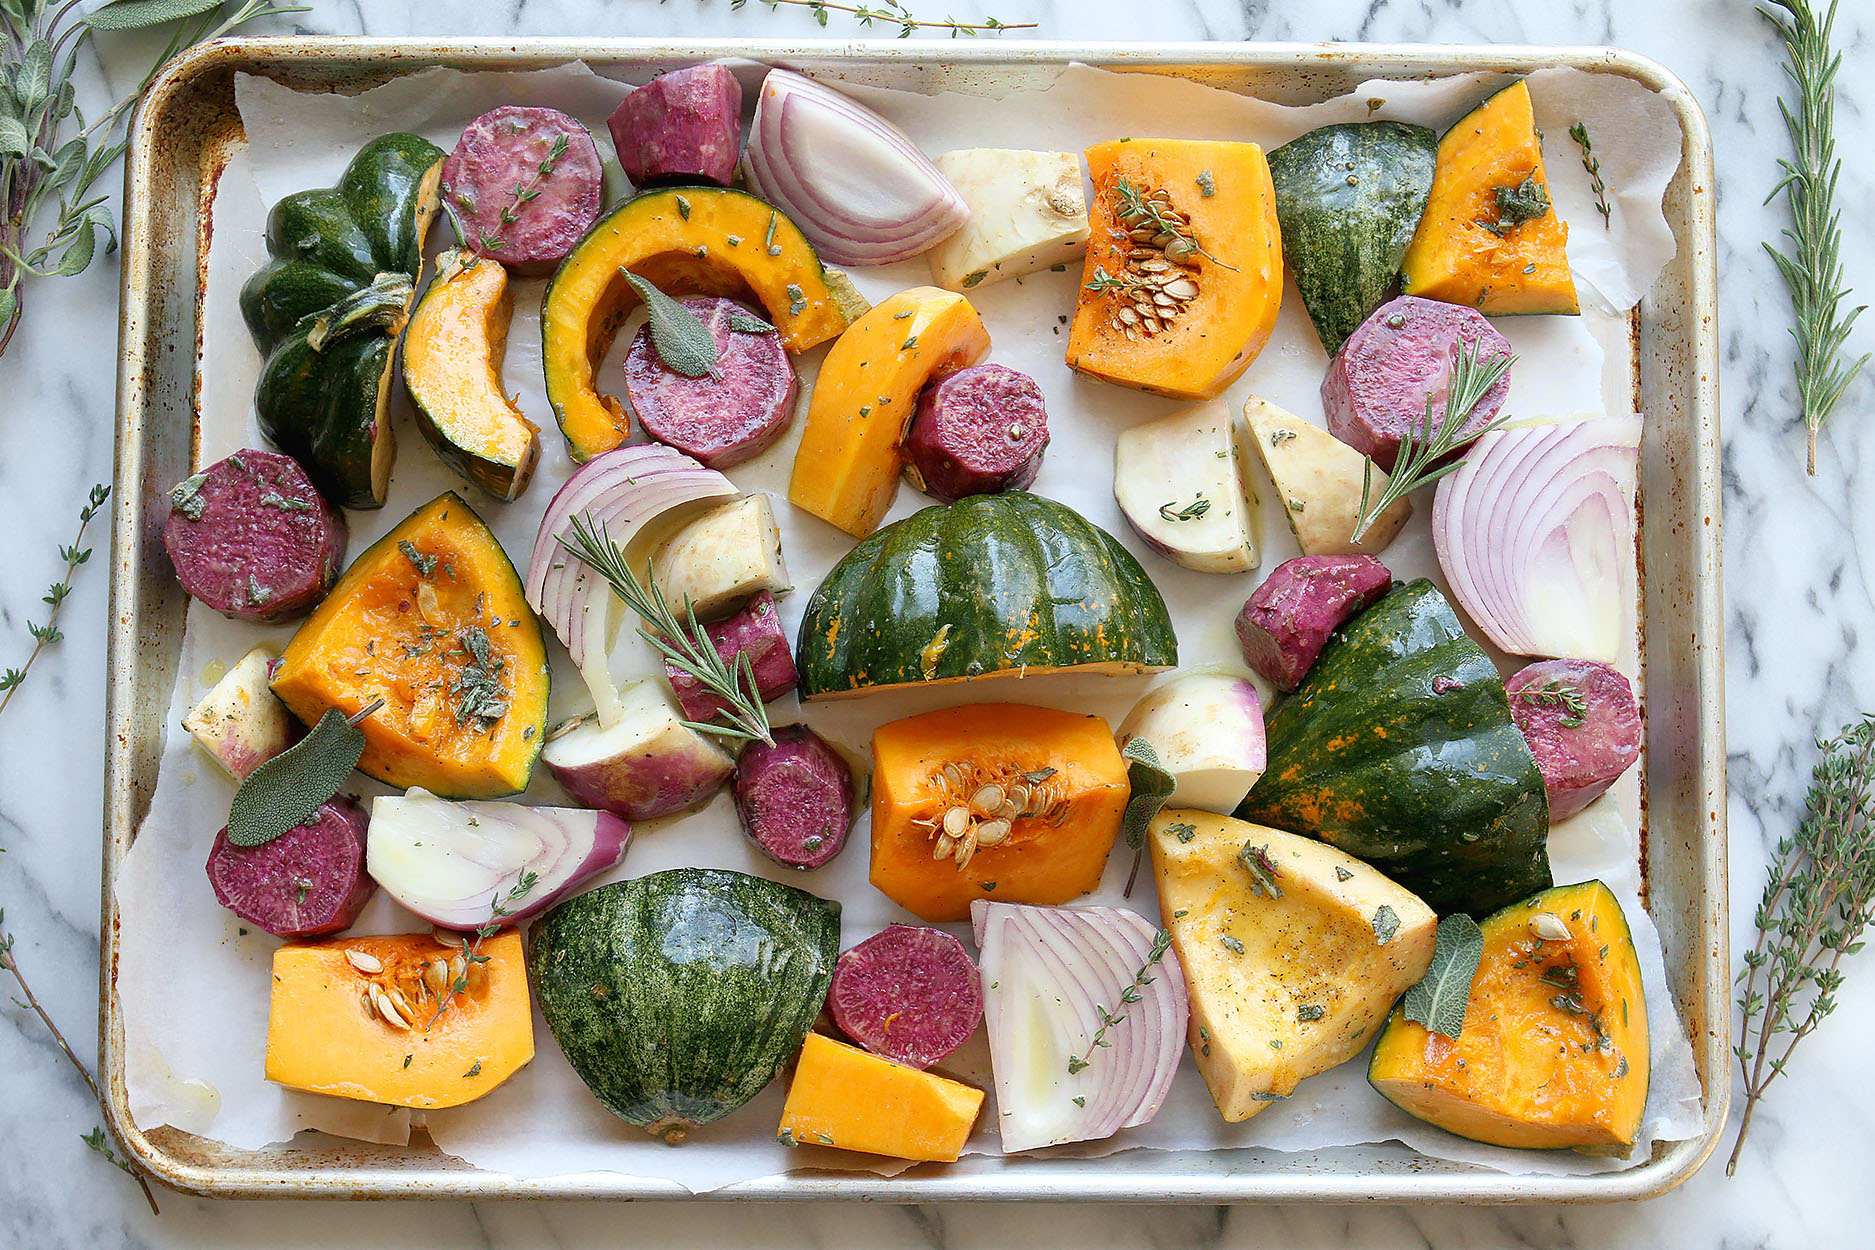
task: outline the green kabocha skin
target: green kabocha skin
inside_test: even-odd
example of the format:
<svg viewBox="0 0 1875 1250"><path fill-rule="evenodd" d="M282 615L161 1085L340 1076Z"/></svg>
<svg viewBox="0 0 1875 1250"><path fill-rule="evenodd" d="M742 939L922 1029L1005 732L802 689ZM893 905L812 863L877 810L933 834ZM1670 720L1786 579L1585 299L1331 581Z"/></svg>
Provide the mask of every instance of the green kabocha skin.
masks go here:
<svg viewBox="0 0 1875 1250"><path fill-rule="evenodd" d="M1385 302L1397 282L1402 261L1427 204L1436 170L1438 138L1429 128L1392 121L1332 125L1305 134L1271 152L1269 161L1284 256L1325 350L1332 355L1369 314Z"/></svg>
<svg viewBox="0 0 1875 1250"><path fill-rule="evenodd" d="M839 947L840 904L778 882L727 870L680 868L606 886L560 903L543 914L532 927L528 968L543 1016L572 1066L594 1095L613 1113L674 1145L692 1128L721 1119L749 1101L797 1054L826 997Z"/></svg>
<svg viewBox="0 0 1875 1250"><path fill-rule="evenodd" d="M418 136L393 132L369 141L353 159L337 185L284 196L270 213L266 240L271 260L244 285L240 303L246 323L265 358L254 397L259 422L268 439L301 462L326 498L349 508L381 507L387 490L395 447L386 406L397 338L408 314L422 260L423 241L436 209L443 151Z"/></svg>
<svg viewBox="0 0 1875 1250"><path fill-rule="evenodd" d="M1082 667L1118 672L1154 671L1177 665L1177 639L1161 594L1138 562L1116 539L1063 504L1025 492L971 495L955 503L926 508L861 541L831 570L807 604L795 655L804 699L915 683Z"/></svg>
<svg viewBox="0 0 1875 1250"><path fill-rule="evenodd" d="M1479 917L1552 885L1547 853L1548 807L1541 772L1510 715L1504 684L1490 658L1463 631L1450 605L1429 581L1421 579L1397 588L1335 633L1295 693L1278 704L1267 720L1268 769L1235 813L1237 817L1320 838L1373 865L1443 914L1460 911Z"/></svg>

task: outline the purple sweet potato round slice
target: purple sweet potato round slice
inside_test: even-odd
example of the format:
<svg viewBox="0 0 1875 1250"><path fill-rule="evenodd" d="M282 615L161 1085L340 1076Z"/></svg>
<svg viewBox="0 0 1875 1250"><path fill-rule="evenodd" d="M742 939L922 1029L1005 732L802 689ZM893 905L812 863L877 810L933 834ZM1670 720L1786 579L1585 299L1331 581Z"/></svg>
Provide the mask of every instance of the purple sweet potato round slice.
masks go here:
<svg viewBox="0 0 1875 1250"><path fill-rule="evenodd" d="M1381 306L1362 323L1335 354L1321 387L1327 427L1334 436L1390 471L1394 465L1403 434L1425 428L1428 400L1432 403L1433 429L1443 420L1452 370L1461 353L1475 345L1480 364L1511 352L1506 338L1474 308L1404 295ZM1489 389L1461 427L1468 435L1461 448L1499 416L1508 392L1508 374Z"/></svg>
<svg viewBox="0 0 1875 1250"><path fill-rule="evenodd" d="M946 504L968 495L1025 489L1036 478L1049 437L1044 399L1038 384L1027 374L1000 364L981 364L957 370L937 379L922 391L903 446L914 486Z"/></svg>
<svg viewBox="0 0 1875 1250"><path fill-rule="evenodd" d="M164 528L164 544L184 588L191 597L234 619L269 623L307 614L333 586L343 563L349 533L342 514L322 498L299 462L284 454L250 449L237 452L179 483L170 493L170 512Z"/></svg>
<svg viewBox="0 0 1875 1250"><path fill-rule="evenodd" d="M1505 682L1512 715L1536 759L1547 791L1552 823L1572 816L1601 795L1639 756L1643 722L1628 679L1611 666L1587 659L1552 659L1530 664Z"/></svg>
<svg viewBox="0 0 1875 1250"><path fill-rule="evenodd" d="M774 745L753 741L737 762L733 796L742 829L764 853L782 865L804 869L819 868L842 850L854 813L854 781L848 764L827 742L801 724L774 729Z"/></svg>
<svg viewBox="0 0 1875 1250"><path fill-rule="evenodd" d="M463 244L521 274L542 274L559 264L597 220L602 204L602 166L597 147L583 124L566 114L546 107L503 106L477 117L468 125L442 168L443 203L457 223Z"/></svg>
<svg viewBox="0 0 1875 1250"><path fill-rule="evenodd" d="M771 592L761 591L731 617L703 625L718 654L734 671L739 656L748 656L762 702L769 702L795 688L798 678L789 643ZM665 661L665 672L686 719L705 723L726 706L720 697L708 691L696 677Z"/></svg>
<svg viewBox="0 0 1875 1250"><path fill-rule="evenodd" d="M828 997L828 1007L840 1029L867 1049L921 1070L951 1055L975 1030L984 1015L980 973L959 938L936 928L894 924L843 953L836 962Z"/></svg>
<svg viewBox="0 0 1875 1250"><path fill-rule="evenodd" d="M694 296L680 300L709 329L717 348L717 375L692 378L670 369L658 354L647 326L641 327L628 347L624 364L626 399L650 437L684 452L709 467L720 470L748 460L774 444L792 419L799 381L779 335L765 320L737 301L717 296Z"/></svg>
<svg viewBox="0 0 1875 1250"><path fill-rule="evenodd" d="M1292 692L1298 687L1334 631L1386 594L1393 576L1379 560L1366 554L1301 556L1284 562L1254 591L1236 617L1235 629L1246 663L1281 691Z"/></svg>
<svg viewBox="0 0 1875 1250"><path fill-rule="evenodd" d="M706 182L726 187L733 180L741 148L742 87L731 71L719 63L669 71L628 95L607 121L622 168L635 186L646 187L665 184Z"/></svg>
<svg viewBox="0 0 1875 1250"><path fill-rule="evenodd" d="M378 884L365 872L368 815L364 807L351 797L339 796L323 804L311 820L260 846L244 847L230 843L226 827L217 836L205 867L218 901L237 916L279 937L308 937L335 933L351 926L375 892Z"/></svg>

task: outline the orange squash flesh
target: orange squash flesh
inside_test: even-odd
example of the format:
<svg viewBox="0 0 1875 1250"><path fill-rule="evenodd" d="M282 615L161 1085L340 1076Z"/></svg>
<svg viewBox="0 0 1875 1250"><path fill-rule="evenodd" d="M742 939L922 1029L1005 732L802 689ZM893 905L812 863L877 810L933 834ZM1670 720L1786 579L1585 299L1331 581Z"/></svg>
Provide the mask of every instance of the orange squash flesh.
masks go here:
<svg viewBox="0 0 1875 1250"><path fill-rule="evenodd" d="M1565 251L1569 228L1552 209L1500 233L1486 226L1499 224L1498 188L1517 189L1531 178L1548 193L1547 178L1527 84L1521 80L1498 92L1447 131L1440 140L1434 184L1416 235L1401 265L1404 293L1474 307L1486 315L1578 313L1578 298Z"/></svg>
<svg viewBox="0 0 1875 1250"><path fill-rule="evenodd" d="M543 740L548 690L547 660L537 620L525 602L518 579L497 541L463 500L451 491L419 509L356 559L286 647L271 689L302 721L313 725L328 708L352 716L380 696L386 703L358 724L367 739L359 771L402 788L419 786L452 799L498 797L525 789ZM467 711L463 690L480 673L489 676L505 697L506 710L491 724ZM491 661L481 665L472 649L485 644Z"/></svg>
<svg viewBox="0 0 1875 1250"><path fill-rule="evenodd" d="M1648 1086L1650 1054L1646 1008L1633 943L1620 905L1600 881L1554 888L1496 913L1482 924L1485 944L1460 1038L1448 1039L1404 1018L1397 1006L1371 1057L1369 1079L1379 1092L1415 1116L1469 1139L1510 1147L1573 1148L1589 1153L1625 1153L1639 1132ZM1536 926L1566 925L1567 940L1541 939ZM1555 920L1536 922L1541 912Z"/></svg>
<svg viewBox="0 0 1875 1250"><path fill-rule="evenodd" d="M779 1137L790 1144L815 1144L911 1160L950 1162L958 1158L980 1111L985 1094L976 1088L910 1067L814 1033L808 1033L780 1120Z"/></svg>
<svg viewBox="0 0 1875 1250"><path fill-rule="evenodd" d="M965 920L973 898L1032 904L1061 904L1093 890L1100 881L1129 793L1127 770L1104 719L1020 704L975 704L926 713L881 725L873 735L871 883L896 903L929 922ZM960 866L954 853L934 860L945 811L969 804L987 786L997 787L1005 799L1023 798L1029 815L1013 818L1006 838L994 845L979 845ZM955 766L958 784L946 776L946 766Z"/></svg>
<svg viewBox="0 0 1875 1250"><path fill-rule="evenodd" d="M1092 377L1179 400L1207 400L1224 391L1248 366L1271 337L1280 307L1284 272L1273 185L1262 149L1251 143L1157 139L1130 139L1096 145L1085 150L1096 195L1089 211L1092 231L1066 357L1068 366ZM1181 270L1199 293L1162 331L1130 338L1120 313L1132 302L1126 292L1087 289L1101 274L1120 279L1136 244L1119 212L1122 180L1141 197L1165 191L1176 211L1189 217L1189 235L1200 249Z"/></svg>
<svg viewBox="0 0 1875 1250"><path fill-rule="evenodd" d="M895 498L903 460L899 446L923 385L936 375L975 363L988 351L991 342L978 314L964 296L934 287L916 287L898 293L877 305L846 330L829 351L818 373L791 479L789 498L794 504L854 536L865 537L878 527Z"/></svg>
<svg viewBox="0 0 1875 1250"><path fill-rule="evenodd" d="M312 944L290 943L275 950L265 1073L268 1080L306 1092L421 1109L442 1108L468 1103L493 1091L534 1056L532 1011L520 936L510 929L484 940L478 952L487 962L462 965L469 987L456 993L440 1016L436 1012L449 983L448 960L461 956L461 946L440 943L429 933L347 938ZM406 1026L391 1024L387 1009Z"/></svg>

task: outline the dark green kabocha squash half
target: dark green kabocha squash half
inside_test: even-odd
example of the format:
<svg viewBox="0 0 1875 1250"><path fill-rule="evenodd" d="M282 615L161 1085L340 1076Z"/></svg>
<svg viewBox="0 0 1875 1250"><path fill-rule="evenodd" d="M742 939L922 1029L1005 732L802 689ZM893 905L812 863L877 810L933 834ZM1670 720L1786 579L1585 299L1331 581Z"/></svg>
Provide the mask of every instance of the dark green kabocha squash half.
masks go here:
<svg viewBox="0 0 1875 1250"><path fill-rule="evenodd" d="M541 1012L570 1064L591 1091L611 1112L674 1145L693 1129L726 1116L758 1094L798 1052L826 997L839 947L840 905L795 887L729 870L679 868L601 887L546 910L532 928L527 964Z"/></svg>
<svg viewBox="0 0 1875 1250"><path fill-rule="evenodd" d="M1429 581L1421 579L1397 588L1335 633L1296 692L1277 704L1267 721L1268 768L1236 813L1237 817L1322 839L1369 863L1444 914L1461 911L1481 917L1553 884L1547 853L1548 805L1539 766L1512 719L1502 679L1486 653L1464 633L1451 606Z"/></svg>
<svg viewBox="0 0 1875 1250"><path fill-rule="evenodd" d="M1152 672L1177 665L1177 639L1160 591L1131 553L1112 536L1062 503L1020 491L968 496L952 504L929 507L882 529L850 549L816 589L804 613L795 656L803 698L825 698L917 683L1077 669L1115 673Z"/></svg>
<svg viewBox="0 0 1875 1250"><path fill-rule="evenodd" d="M336 185L284 196L270 212L266 241L272 259L244 285L240 301L244 319L264 360L254 399L260 426L270 441L300 461L323 494L337 504L358 509L382 506L396 449L387 404L398 336L407 318L421 264L423 242L438 203L443 151L418 136L393 132L363 145Z"/></svg>

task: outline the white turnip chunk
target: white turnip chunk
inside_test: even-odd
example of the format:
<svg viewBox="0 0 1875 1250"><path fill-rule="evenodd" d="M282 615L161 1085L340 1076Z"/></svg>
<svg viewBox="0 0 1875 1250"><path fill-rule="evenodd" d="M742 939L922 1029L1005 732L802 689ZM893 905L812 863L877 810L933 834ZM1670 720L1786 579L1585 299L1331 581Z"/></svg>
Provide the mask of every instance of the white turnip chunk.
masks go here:
<svg viewBox="0 0 1875 1250"><path fill-rule="evenodd" d="M1163 767L1174 775L1178 784L1167 801L1169 806L1195 808L1229 815L1244 798L1266 768L1266 746L1263 713L1255 685L1247 679L1223 674L1193 673L1176 675L1146 694L1121 723L1118 736L1122 747L1133 738L1145 738L1153 746Z"/></svg>

